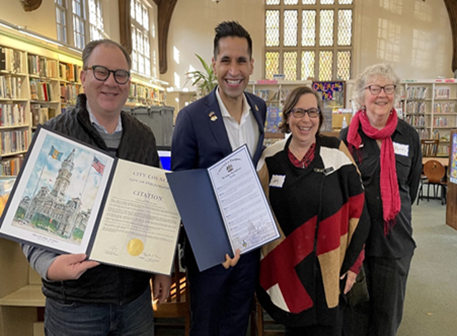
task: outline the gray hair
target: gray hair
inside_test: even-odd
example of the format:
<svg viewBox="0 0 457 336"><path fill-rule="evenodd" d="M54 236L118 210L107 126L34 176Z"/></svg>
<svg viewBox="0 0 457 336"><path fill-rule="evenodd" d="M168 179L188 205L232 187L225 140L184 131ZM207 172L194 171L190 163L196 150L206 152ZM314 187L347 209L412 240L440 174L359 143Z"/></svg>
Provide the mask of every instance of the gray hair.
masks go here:
<svg viewBox="0 0 457 336"><path fill-rule="evenodd" d="M369 81L374 78L380 77L388 81L397 86L394 93L394 107L400 97L401 88L400 83L400 78L395 72L391 64L381 63L367 67L356 79L353 94L353 100L358 110L364 108L364 95L365 89Z"/></svg>
<svg viewBox="0 0 457 336"><path fill-rule="evenodd" d="M83 69L86 69L88 66L88 61L93 51L97 46L102 45L111 46L116 47L122 51L128 64L128 68L129 72L131 70L132 62L131 58L129 54L123 46L116 42L112 40L106 39L103 39L99 40L95 40L88 43L85 47L82 53Z"/></svg>

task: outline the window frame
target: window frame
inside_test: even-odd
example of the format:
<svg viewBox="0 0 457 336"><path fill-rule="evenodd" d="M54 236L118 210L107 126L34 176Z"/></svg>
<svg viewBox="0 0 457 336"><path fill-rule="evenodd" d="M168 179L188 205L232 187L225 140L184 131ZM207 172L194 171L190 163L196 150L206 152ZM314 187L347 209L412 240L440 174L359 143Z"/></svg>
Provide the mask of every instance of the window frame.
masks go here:
<svg viewBox="0 0 457 336"><path fill-rule="evenodd" d="M105 38L103 14L103 0L54 0L55 5L56 17L57 40L64 44L79 50L83 50L86 44L90 41L100 38ZM91 13L90 10L91 2L95 3L96 8L100 8L100 16L97 15L97 24L95 25L91 23L90 18ZM81 6L80 14L74 13L73 2L75 1L82 5ZM99 33L100 37L94 37L91 30L92 26ZM83 24L84 26L82 31L81 31L75 27L75 23ZM65 24L60 23L61 19L57 17L59 13L65 20ZM98 27L101 21L102 29ZM81 40L77 43L77 37Z"/></svg>
<svg viewBox="0 0 457 336"><path fill-rule="evenodd" d="M153 18L152 7L147 1L141 0L131 0L130 24L131 26L132 48L132 52L131 56L132 60L132 67L131 71L136 74L147 77L152 77L152 50L151 46L152 36L152 22L151 18ZM138 4L141 8L141 22L131 15L134 13L136 14ZM145 27L143 23L146 16L147 13L147 27ZM142 38L140 43L139 37Z"/></svg>
<svg viewBox="0 0 457 336"><path fill-rule="evenodd" d="M320 52L332 51L332 75L330 80L346 80L352 78L354 58L354 38L355 16L355 0L350 4L339 4L339 0L335 0L333 4L321 4L321 0L316 0L316 3L312 5L303 5L302 0L298 0L297 4L289 5L284 4L285 0L279 0L280 3L276 5L269 5L265 1L264 22L264 45L263 62L264 60L263 75L267 79L267 53L271 52L275 52L279 53L279 74L284 74L284 54L288 52L296 52L297 59L296 74L296 80L306 80L309 78L301 78L302 70L302 53L308 51L314 52L314 76L312 80L317 81L321 80L319 76ZM351 31L351 38L350 45L346 46L338 46L338 10L352 10ZM334 10L333 29L333 46L320 46L319 41L321 36L320 27L320 23L321 19L320 14L321 10ZM284 10L297 10L297 46L284 46ZM315 46L302 46L303 24L303 10L316 10L315 21ZM267 47L267 11L275 10L279 11L279 46ZM349 51L351 54L349 73L349 78L341 79L337 77L338 70L337 66L338 58L338 52Z"/></svg>

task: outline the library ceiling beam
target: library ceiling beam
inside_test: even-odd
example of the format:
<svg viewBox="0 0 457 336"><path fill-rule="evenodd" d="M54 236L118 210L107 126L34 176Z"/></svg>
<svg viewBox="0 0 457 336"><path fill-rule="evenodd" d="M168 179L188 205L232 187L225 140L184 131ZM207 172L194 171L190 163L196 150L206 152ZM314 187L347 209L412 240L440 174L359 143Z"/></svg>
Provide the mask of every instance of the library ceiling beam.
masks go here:
<svg viewBox="0 0 457 336"><path fill-rule="evenodd" d="M120 43L127 51L131 56L132 52L132 40L131 36L130 7L130 0L119 0L118 4L119 6L119 15Z"/></svg>
<svg viewBox="0 0 457 336"><path fill-rule="evenodd" d="M452 70L454 73L457 69L457 1L453 0L444 0L449 15L452 34L453 49L452 64Z"/></svg>
<svg viewBox="0 0 457 336"><path fill-rule="evenodd" d="M42 2L42 0L19 0L23 7L25 11L29 12L37 9L41 6Z"/></svg>
<svg viewBox="0 0 457 336"><path fill-rule="evenodd" d="M159 63L159 69L161 75L167 72L167 47L168 33L172 15L175 7L178 0L154 0L154 1L158 8L158 31Z"/></svg>

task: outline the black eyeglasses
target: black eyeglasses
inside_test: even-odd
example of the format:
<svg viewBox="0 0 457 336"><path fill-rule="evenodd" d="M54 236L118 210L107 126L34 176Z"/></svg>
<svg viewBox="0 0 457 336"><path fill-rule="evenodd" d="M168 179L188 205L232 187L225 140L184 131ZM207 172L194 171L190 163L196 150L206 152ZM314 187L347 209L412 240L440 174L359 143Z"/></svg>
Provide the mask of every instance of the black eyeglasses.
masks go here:
<svg viewBox="0 0 457 336"><path fill-rule="evenodd" d="M83 69L86 70L92 70L95 78L100 81L106 81L109 77L111 72L112 73L113 73L114 78L117 83L119 84L123 84L127 83L130 77L130 72L129 72L125 70L117 69L119 70L110 70L107 68L103 66L98 65L94 65L94 66L87 68Z"/></svg>
<svg viewBox="0 0 457 336"><path fill-rule="evenodd" d="M309 118L315 118L319 117L320 113L320 109L318 108L303 109L301 108L295 108L290 111L290 112L295 118L300 119L304 117L306 113L308 114Z"/></svg>
<svg viewBox="0 0 457 336"><path fill-rule="evenodd" d="M383 86L377 85L370 85L364 88L369 90L372 93L370 94L376 95L380 94L381 90L384 90L385 94L389 95L394 93L396 86L397 85L391 84Z"/></svg>

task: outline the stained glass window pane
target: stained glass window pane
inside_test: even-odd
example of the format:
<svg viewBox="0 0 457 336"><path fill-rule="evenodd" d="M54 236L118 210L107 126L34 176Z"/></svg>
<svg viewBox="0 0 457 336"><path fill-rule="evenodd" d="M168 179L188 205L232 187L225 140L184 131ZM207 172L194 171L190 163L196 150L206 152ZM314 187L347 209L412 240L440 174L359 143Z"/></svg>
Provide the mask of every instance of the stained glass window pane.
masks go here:
<svg viewBox="0 0 457 336"><path fill-rule="evenodd" d="M298 0L284 0L284 4L287 5L296 5L298 4Z"/></svg>
<svg viewBox="0 0 457 336"><path fill-rule="evenodd" d="M315 28L316 24L316 11L314 10L304 10L302 13L302 46L315 46L316 34Z"/></svg>
<svg viewBox="0 0 457 336"><path fill-rule="evenodd" d="M328 81L332 80L333 57L333 52L331 51L321 51L319 54L319 81Z"/></svg>
<svg viewBox="0 0 457 336"><path fill-rule="evenodd" d="M329 5L334 4L334 0L322 0L319 2L323 5Z"/></svg>
<svg viewBox="0 0 457 336"><path fill-rule="evenodd" d="M266 13L266 46L268 47L275 46L279 46L279 19L280 11L278 10L267 10Z"/></svg>
<svg viewBox="0 0 457 336"><path fill-rule="evenodd" d="M280 4L280 0L266 0L266 5L278 5Z"/></svg>
<svg viewBox="0 0 457 336"><path fill-rule="evenodd" d="M339 10L338 13L338 45L341 46L349 46L351 45L352 37L352 10Z"/></svg>
<svg viewBox="0 0 457 336"><path fill-rule="evenodd" d="M345 4L352 4L353 2L353 0L339 0L340 1L337 3L342 4L344 5Z"/></svg>
<svg viewBox="0 0 457 336"><path fill-rule="evenodd" d="M284 46L297 46L297 34L298 16L298 12L295 10L285 10L284 13Z"/></svg>
<svg viewBox="0 0 457 336"><path fill-rule="evenodd" d="M301 64L301 80L306 80L309 78L315 78L315 52L313 51L304 51L303 53L302 51Z"/></svg>
<svg viewBox="0 0 457 336"><path fill-rule="evenodd" d="M334 17L334 11L332 10L321 10L320 13L320 46L332 46L333 44L333 39Z"/></svg>
<svg viewBox="0 0 457 336"><path fill-rule="evenodd" d="M341 51L337 53L337 80L349 80L350 78L351 62L351 52L349 51Z"/></svg>
<svg viewBox="0 0 457 336"><path fill-rule="evenodd" d="M265 57L265 67L266 71L265 75L266 79L273 79L273 75L279 73L279 52L266 52Z"/></svg>
<svg viewBox="0 0 457 336"><path fill-rule="evenodd" d="M297 52L285 52L283 55L284 58L283 63L283 73L285 76L285 80L296 80L297 78Z"/></svg>
<svg viewBox="0 0 457 336"><path fill-rule="evenodd" d="M302 4L305 5L311 5L316 4L316 0L302 0Z"/></svg>

